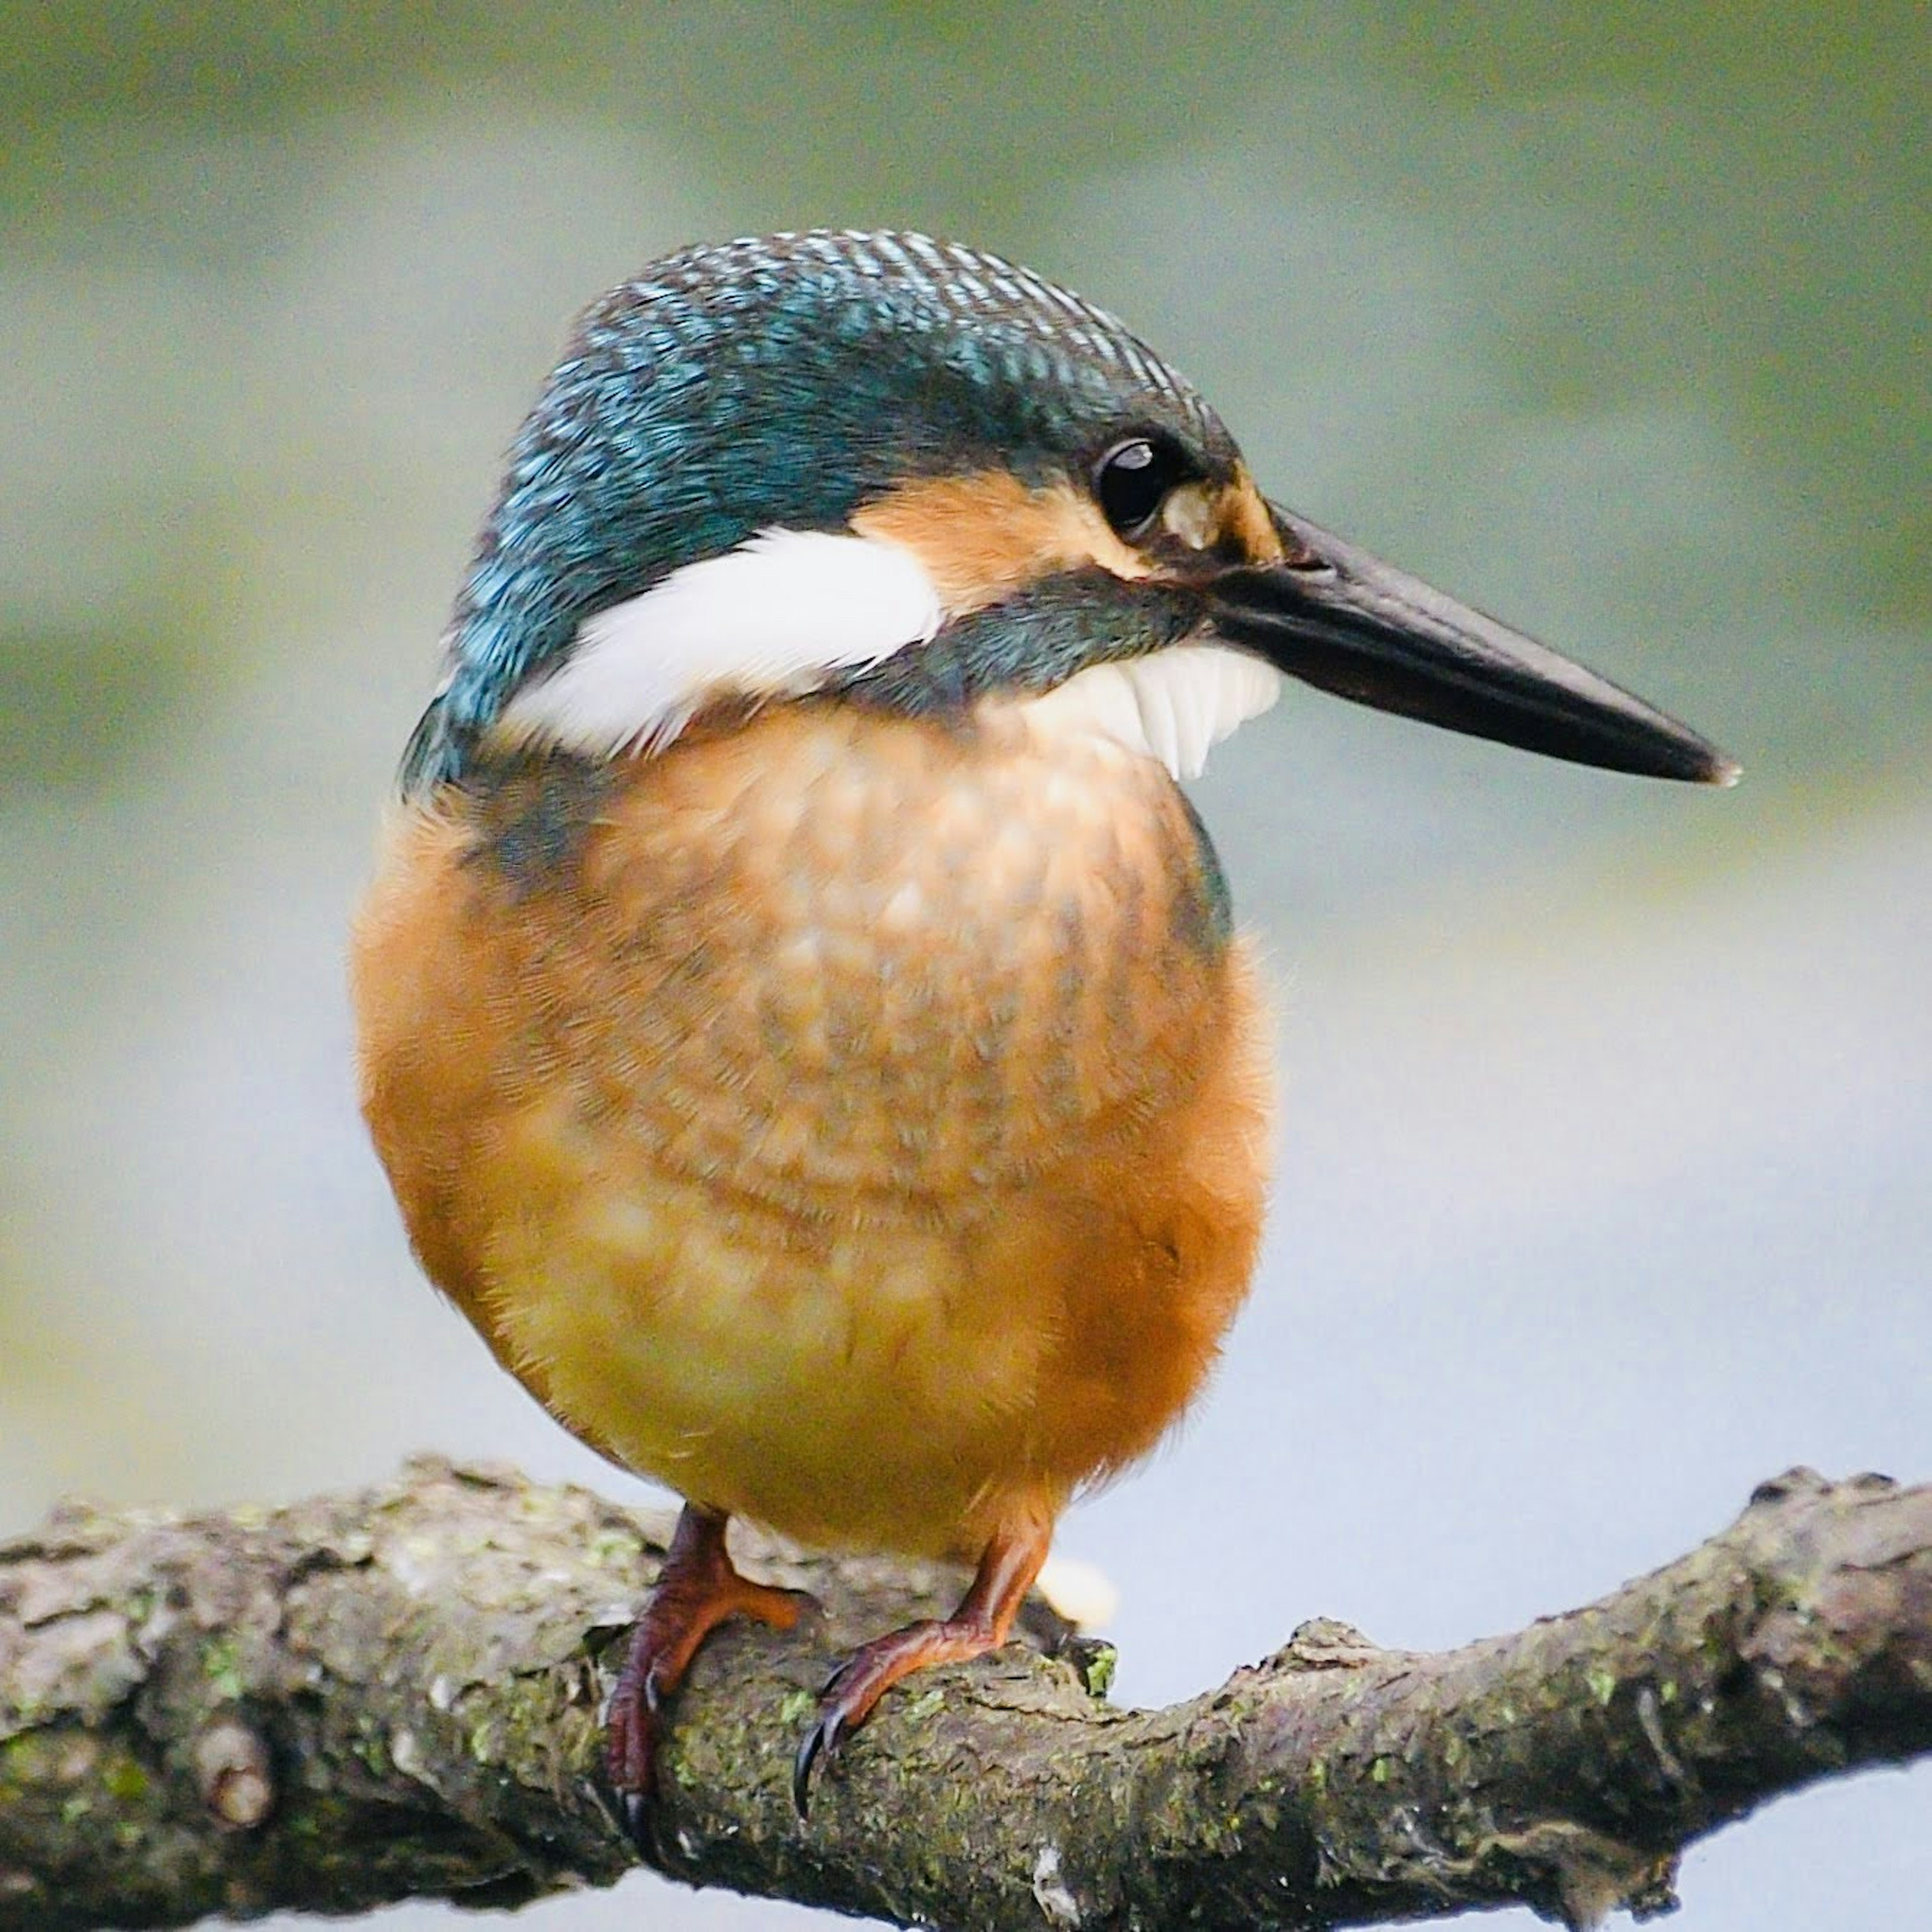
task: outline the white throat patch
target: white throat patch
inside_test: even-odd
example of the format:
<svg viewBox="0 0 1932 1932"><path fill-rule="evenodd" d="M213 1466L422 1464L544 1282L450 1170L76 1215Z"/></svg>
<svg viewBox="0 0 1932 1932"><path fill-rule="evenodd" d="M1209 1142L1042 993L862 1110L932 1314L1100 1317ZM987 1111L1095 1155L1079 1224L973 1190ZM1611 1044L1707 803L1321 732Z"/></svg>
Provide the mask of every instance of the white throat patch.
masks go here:
<svg viewBox="0 0 1932 1932"><path fill-rule="evenodd" d="M498 728L514 741L536 740L596 757L664 748L708 700L735 694L757 698L802 696L820 686L831 674L866 667L933 637L945 614L928 572L910 549L888 541L839 533L774 529L762 532L733 551L680 568L648 591L585 620L565 661L518 692L504 711Z"/></svg>
<svg viewBox="0 0 1932 1932"><path fill-rule="evenodd" d="M1199 777L1211 748L1275 703L1285 680L1274 668L1242 652L1214 644L1178 644L1141 656L1091 665L1052 690L1022 703L1022 713L1036 730L1108 736L1132 752L1158 759L1177 780Z"/></svg>

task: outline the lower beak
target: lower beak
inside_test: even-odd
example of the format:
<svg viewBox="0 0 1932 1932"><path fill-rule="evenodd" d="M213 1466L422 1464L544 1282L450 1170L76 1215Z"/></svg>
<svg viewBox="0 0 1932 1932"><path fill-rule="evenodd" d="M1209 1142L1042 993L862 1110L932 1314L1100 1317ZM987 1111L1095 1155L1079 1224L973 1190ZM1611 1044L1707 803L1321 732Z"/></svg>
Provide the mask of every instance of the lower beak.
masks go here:
<svg viewBox="0 0 1932 1932"><path fill-rule="evenodd" d="M1215 578L1208 590L1216 631L1295 678L1366 705L1567 760L1642 775L1726 785L1736 782L1740 768L1703 738L1598 675L1284 510L1270 506L1286 559L1273 566L1238 566Z"/></svg>

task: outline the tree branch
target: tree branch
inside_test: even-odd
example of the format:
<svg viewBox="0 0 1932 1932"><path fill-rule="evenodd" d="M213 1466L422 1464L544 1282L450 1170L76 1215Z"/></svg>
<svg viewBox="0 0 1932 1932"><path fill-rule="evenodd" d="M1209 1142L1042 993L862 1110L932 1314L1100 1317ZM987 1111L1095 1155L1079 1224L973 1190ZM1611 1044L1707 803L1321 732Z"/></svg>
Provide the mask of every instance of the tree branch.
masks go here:
<svg viewBox="0 0 1932 1932"><path fill-rule="evenodd" d="M832 1649L952 1602L952 1574L874 1562L808 1561L747 1539L748 1567L820 1596L826 1617L789 1637L734 1626L706 1646L679 1702L658 1816L664 1868L684 1878L898 1920L980 1928L1359 1924L1515 1901L1582 1925L1617 1906L1661 1910L1683 1846L1773 1796L1832 1774L1932 1750L1932 1490L1794 1472L1762 1487L1736 1524L1691 1554L1586 1609L1442 1655L1385 1652L1339 1624L1304 1624L1284 1650L1214 1691L1157 1712L1115 1710L1096 1682L1106 1654L1034 1606L1024 1649L925 1676L893 1696L818 1784L808 1823L791 1809L789 1762ZM424 1459L378 1491L194 1518L63 1507L36 1533L0 1547L0 1932L158 1924L291 1906L344 1913L425 1894L509 1905L571 1885L611 1883L633 1862L598 1771L604 1652L630 1618L669 1528L584 1493Z"/></svg>

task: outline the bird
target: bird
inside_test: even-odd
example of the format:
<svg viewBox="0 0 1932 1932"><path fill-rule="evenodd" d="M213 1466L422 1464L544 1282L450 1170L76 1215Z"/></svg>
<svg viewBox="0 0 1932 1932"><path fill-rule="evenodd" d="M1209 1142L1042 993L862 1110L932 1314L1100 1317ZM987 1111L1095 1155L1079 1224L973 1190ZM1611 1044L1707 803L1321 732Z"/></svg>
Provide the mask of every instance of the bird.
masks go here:
<svg viewBox="0 0 1932 1932"><path fill-rule="evenodd" d="M725 1542L734 1516L823 1549L956 1560L973 1573L955 1613L883 1634L850 1653L825 1689L793 1768L798 1799L894 1684L1002 1645L1070 1501L1147 1455L1202 1389L1254 1271L1274 1140L1268 1001L1209 833L1184 789L1214 746L1296 681L1376 708L1570 760L1668 779L1728 784L1738 768L1710 742L1630 693L1264 497L1223 422L1195 387L1108 312L999 256L909 232L814 230L694 246L657 260L586 310L516 436L445 634L443 673L410 741L350 950L361 1106L422 1268L566 1430L684 1502L608 1706L608 1769L634 1834L650 1816L670 1699L709 1633L734 1615L789 1629L800 1598L739 1574Z"/></svg>

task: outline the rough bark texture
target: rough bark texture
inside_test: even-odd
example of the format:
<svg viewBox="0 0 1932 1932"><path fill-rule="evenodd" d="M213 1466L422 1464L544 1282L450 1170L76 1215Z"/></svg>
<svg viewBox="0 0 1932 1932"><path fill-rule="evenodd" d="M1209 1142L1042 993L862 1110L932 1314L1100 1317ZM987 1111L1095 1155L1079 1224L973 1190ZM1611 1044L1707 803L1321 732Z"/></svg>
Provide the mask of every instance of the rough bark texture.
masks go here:
<svg viewBox="0 0 1932 1932"><path fill-rule="evenodd" d="M1932 1493L1867 1476L1834 1485L1801 1470L1764 1486L1736 1524L1690 1555L1588 1608L1438 1656L1384 1652L1341 1625L1305 1624L1282 1651L1212 1692L1161 1712L1126 1712L1105 1702L1106 1652L1035 1608L1025 1648L920 1678L896 1694L819 1781L808 1823L790 1805L790 1761L832 1648L951 1601L956 1576L874 1563L808 1562L747 1540L747 1567L818 1594L827 1614L789 1637L734 1627L706 1647L678 1705L660 1814L662 1863L679 1876L902 1921L966 1928L1358 1924L1520 1900L1573 1924L1666 1906L1680 1849L1766 1798L1823 1776L1932 1749ZM530 1486L512 1473L418 1460L379 1491L193 1518L70 1507L0 1550L0 1931L177 1924L286 1905L344 1913L414 1894L507 1905L569 1886L612 1882L634 1860L600 1778L598 1707L625 1626L670 1528L576 1490Z"/></svg>

